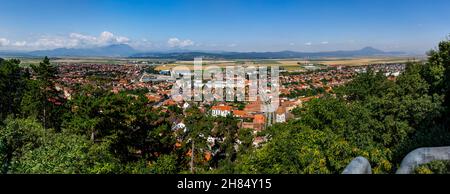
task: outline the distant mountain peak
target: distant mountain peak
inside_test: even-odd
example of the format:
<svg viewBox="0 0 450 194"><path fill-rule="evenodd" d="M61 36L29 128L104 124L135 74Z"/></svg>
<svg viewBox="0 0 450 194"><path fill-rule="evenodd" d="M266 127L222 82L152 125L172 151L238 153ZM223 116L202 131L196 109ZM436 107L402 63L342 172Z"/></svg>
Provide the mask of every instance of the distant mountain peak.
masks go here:
<svg viewBox="0 0 450 194"><path fill-rule="evenodd" d="M144 53L140 53L130 56L131 57L165 58L185 60L191 60L197 57L201 56L206 58L225 59L276 59L299 58L312 58L335 57L353 57L376 56L383 56L402 55L406 54L402 52L387 52L371 47L365 47L359 50L336 51L318 52L300 52L292 51L266 52L224 52L220 53L200 52L193 52L191 51L179 53L180 52L158 53L154 52Z"/></svg>
<svg viewBox="0 0 450 194"><path fill-rule="evenodd" d="M383 53L384 51L374 48L372 47L368 46L363 48L359 51L372 52Z"/></svg>
<svg viewBox="0 0 450 194"><path fill-rule="evenodd" d="M132 50L133 50L135 49L128 44L111 44L113 45L103 46L103 48L124 48Z"/></svg>
<svg viewBox="0 0 450 194"><path fill-rule="evenodd" d="M58 57L65 56L88 57L127 57L138 52L134 48L127 44L114 44L112 45L105 46L90 48L61 48L50 50L46 50L36 51L30 52L31 55L38 56L51 56Z"/></svg>
<svg viewBox="0 0 450 194"><path fill-rule="evenodd" d="M112 44L112 45L90 48L61 48L50 50L45 50L17 53L19 52L0 52L0 56L36 56L40 57L44 56L57 57L128 57L167 58L174 59L191 60L197 57L201 57L215 59L276 59L299 58L312 58L335 57L352 57L375 56L382 56L405 55L403 52L387 52L368 46L358 50L349 50L318 52L300 52L287 50L276 52L277 51L267 52L230 52L226 51L220 52L192 50L187 50L179 49L164 51L146 52L142 53L136 50L131 46L127 44Z"/></svg>

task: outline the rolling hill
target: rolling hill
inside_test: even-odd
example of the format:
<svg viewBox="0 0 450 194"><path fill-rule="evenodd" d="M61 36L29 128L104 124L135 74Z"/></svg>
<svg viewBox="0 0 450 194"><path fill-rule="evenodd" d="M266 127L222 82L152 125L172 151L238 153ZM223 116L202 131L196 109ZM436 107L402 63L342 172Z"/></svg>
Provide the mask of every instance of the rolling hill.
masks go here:
<svg viewBox="0 0 450 194"><path fill-rule="evenodd" d="M218 53L204 52L165 52L167 53L160 52L140 53L132 55L129 57L140 58L168 58L182 60L190 60L196 57L210 58L215 59L275 59L298 58L311 58L334 57L352 57L375 56L386 56L407 55L403 52L387 52L370 47L366 47L360 50L348 51L341 51L319 52L299 52L291 51L269 52L222 52Z"/></svg>
<svg viewBox="0 0 450 194"><path fill-rule="evenodd" d="M127 57L134 54L138 52L130 46L126 44L118 44L116 45L111 45L102 47L88 48L61 48L50 50L33 51L28 53L29 55L36 56L40 56L63 57Z"/></svg>
<svg viewBox="0 0 450 194"><path fill-rule="evenodd" d="M191 60L196 57L201 57L209 59L276 59L299 58L312 58L335 57L356 57L379 56L392 56L407 55L403 52L387 52L370 47L366 47L360 50L344 51L314 52L278 51L280 52L225 52L178 50L159 52L141 52L126 44L116 44L107 46L90 48L59 48L51 50L41 50L28 52L8 51L1 51L0 56L7 57L41 57L45 56L54 57L119 57L142 58L157 58L183 60Z"/></svg>

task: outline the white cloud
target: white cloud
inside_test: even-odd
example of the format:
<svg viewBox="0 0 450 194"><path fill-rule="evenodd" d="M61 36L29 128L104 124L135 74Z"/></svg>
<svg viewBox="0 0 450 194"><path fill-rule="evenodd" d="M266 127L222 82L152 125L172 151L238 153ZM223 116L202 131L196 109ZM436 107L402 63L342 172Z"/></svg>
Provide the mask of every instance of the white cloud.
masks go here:
<svg viewBox="0 0 450 194"><path fill-rule="evenodd" d="M69 48L88 47L103 46L113 44L121 44L130 42L129 38L121 36L117 36L110 32L106 31L101 33L98 37L94 36L86 35L78 33L71 33L67 36L46 36L40 37L36 40L32 42L18 41L11 46L22 47L26 46L34 49L41 49L64 48Z"/></svg>
<svg viewBox="0 0 450 194"><path fill-rule="evenodd" d="M127 43L131 40L129 38L121 36L117 36L115 41L118 43Z"/></svg>
<svg viewBox="0 0 450 194"><path fill-rule="evenodd" d="M106 31L105 31L101 33L99 37L100 42L108 42L114 39L114 34L110 32Z"/></svg>
<svg viewBox="0 0 450 194"><path fill-rule="evenodd" d="M324 45L329 44L329 42L328 41L324 41L322 42L320 43Z"/></svg>
<svg viewBox="0 0 450 194"><path fill-rule="evenodd" d="M238 45L235 43L231 43L233 44L229 44L228 47L236 47Z"/></svg>
<svg viewBox="0 0 450 194"><path fill-rule="evenodd" d="M75 46L82 46L80 47L87 46L102 46L112 44L122 44L129 43L130 39L126 37L122 36L117 36L110 32L106 31L103 31L98 37L76 33L71 33L69 37L69 42L75 44Z"/></svg>
<svg viewBox="0 0 450 194"><path fill-rule="evenodd" d="M290 46L294 46L296 44L294 43L289 43Z"/></svg>
<svg viewBox="0 0 450 194"><path fill-rule="evenodd" d="M170 48L171 47L185 47L194 45L194 42L188 39L184 40L180 40L177 38L170 38L167 42Z"/></svg>
<svg viewBox="0 0 450 194"><path fill-rule="evenodd" d="M306 46L311 46L313 44L310 42L305 43Z"/></svg>
<svg viewBox="0 0 450 194"><path fill-rule="evenodd" d="M144 39L134 40L130 40L126 43L128 44L134 48L140 50L144 50L153 49L158 46L157 45L157 44L148 40L149 39L142 38Z"/></svg>
<svg viewBox="0 0 450 194"><path fill-rule="evenodd" d="M118 36L108 31L104 31L97 36L94 36L77 33L71 33L67 35L63 36L56 36L48 35L37 37L33 40L26 41L20 40L14 41L14 42L4 38L0 38L0 46L8 48L18 49L17 48L28 50L38 50L60 48L86 48L91 47L104 46L114 44L127 44L132 43L139 44L139 41L135 42L131 41L128 37L122 36ZM145 41L146 45L149 43Z"/></svg>
<svg viewBox="0 0 450 194"><path fill-rule="evenodd" d="M92 43L96 41L96 37L85 35L77 33L71 33L69 36L69 38L74 40L78 42L81 42Z"/></svg>
<svg viewBox="0 0 450 194"><path fill-rule="evenodd" d="M28 43L25 45L32 48L41 49L57 48L66 47L74 47L78 45L79 44L75 41L71 39L65 38L67 37L55 36L45 36L37 39L36 41Z"/></svg>
<svg viewBox="0 0 450 194"><path fill-rule="evenodd" d="M25 41L17 41L12 44L12 45L16 47L22 47L27 45L27 42Z"/></svg>
<svg viewBox="0 0 450 194"><path fill-rule="evenodd" d="M10 42L8 39L4 38L0 38L0 46L8 46Z"/></svg>

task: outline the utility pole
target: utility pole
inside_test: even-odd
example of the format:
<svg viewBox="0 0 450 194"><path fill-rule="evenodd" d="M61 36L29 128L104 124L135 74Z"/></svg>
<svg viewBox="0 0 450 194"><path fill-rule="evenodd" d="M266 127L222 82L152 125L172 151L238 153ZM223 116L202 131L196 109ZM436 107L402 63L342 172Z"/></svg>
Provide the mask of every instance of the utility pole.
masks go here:
<svg viewBox="0 0 450 194"><path fill-rule="evenodd" d="M190 169L192 174L196 173L194 171L194 154L195 142L196 141L192 140L191 155Z"/></svg>

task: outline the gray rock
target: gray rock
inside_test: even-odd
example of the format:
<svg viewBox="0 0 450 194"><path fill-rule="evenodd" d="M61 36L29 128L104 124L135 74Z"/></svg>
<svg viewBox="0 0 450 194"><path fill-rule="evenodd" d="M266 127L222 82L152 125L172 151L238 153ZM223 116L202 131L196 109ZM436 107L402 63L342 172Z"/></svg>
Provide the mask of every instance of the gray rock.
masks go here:
<svg viewBox="0 0 450 194"><path fill-rule="evenodd" d="M450 160L450 147L432 147L428 148L419 148L409 153L402 161L400 167L397 171L396 174L409 174L413 173L415 168L420 165L428 163L433 161L446 160Z"/></svg>
<svg viewBox="0 0 450 194"><path fill-rule="evenodd" d="M372 174L370 162L365 158L360 156L352 160L350 164L346 167L342 173L343 174Z"/></svg>

